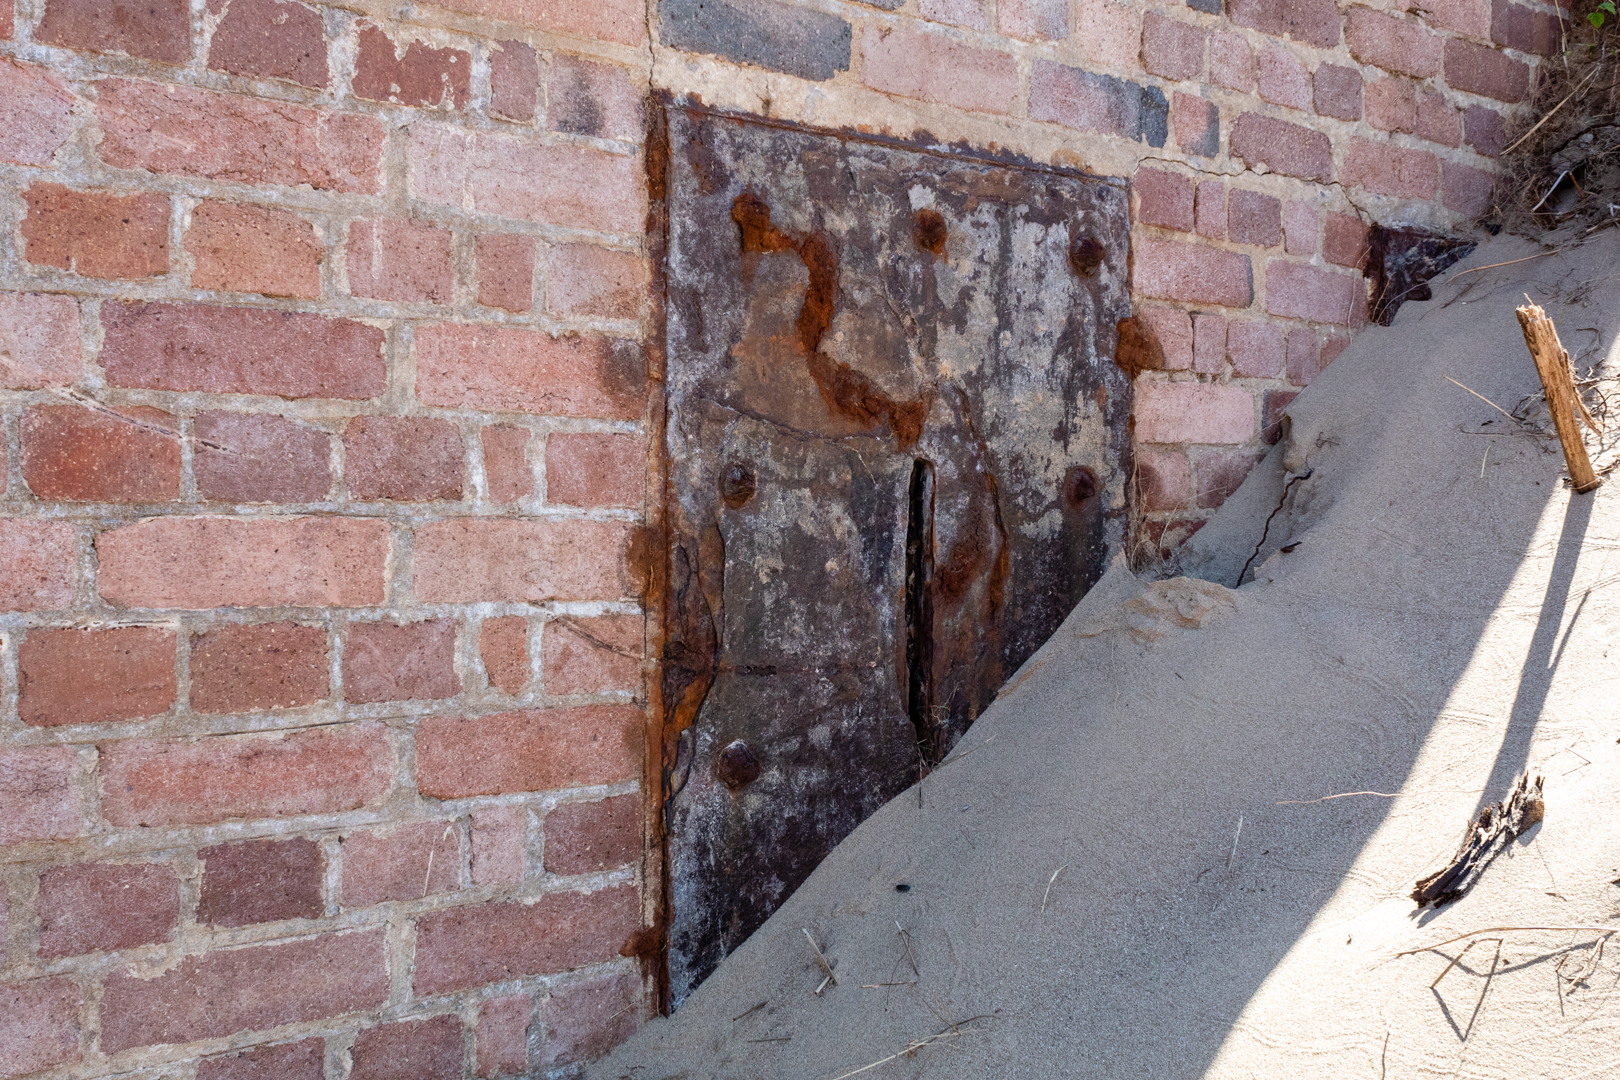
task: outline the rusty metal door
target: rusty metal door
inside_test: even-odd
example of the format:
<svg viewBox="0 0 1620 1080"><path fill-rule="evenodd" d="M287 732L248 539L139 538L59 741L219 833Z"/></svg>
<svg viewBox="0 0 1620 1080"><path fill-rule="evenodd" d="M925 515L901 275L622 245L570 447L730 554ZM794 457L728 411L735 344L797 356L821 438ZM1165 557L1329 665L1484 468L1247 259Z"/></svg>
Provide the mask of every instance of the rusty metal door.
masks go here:
<svg viewBox="0 0 1620 1080"><path fill-rule="evenodd" d="M1123 534L1130 381L1112 362L1116 323L1127 315L1128 199L1122 187L1084 175L672 106L654 148L664 220L668 471L664 675L669 1002L677 1004L794 890L842 837L935 764L1098 577Z"/></svg>

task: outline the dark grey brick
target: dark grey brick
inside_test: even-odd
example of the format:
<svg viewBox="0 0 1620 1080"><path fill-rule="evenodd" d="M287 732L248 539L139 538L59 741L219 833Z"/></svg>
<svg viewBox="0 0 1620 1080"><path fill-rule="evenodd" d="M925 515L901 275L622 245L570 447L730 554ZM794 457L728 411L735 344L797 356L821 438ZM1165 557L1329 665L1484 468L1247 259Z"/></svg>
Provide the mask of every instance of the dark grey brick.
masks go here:
<svg viewBox="0 0 1620 1080"><path fill-rule="evenodd" d="M1210 14L1219 15L1223 13L1223 0L1186 0L1187 6L1195 10Z"/></svg>
<svg viewBox="0 0 1620 1080"><path fill-rule="evenodd" d="M1145 141L1154 147L1163 147L1168 134L1169 118L1168 101L1161 90L1113 76L1086 71L1038 58L1032 72L1030 114L1034 119L1059 123L1075 129Z"/></svg>
<svg viewBox="0 0 1620 1080"><path fill-rule="evenodd" d="M1168 135L1169 106L1165 94L1157 87L1141 85L1138 126L1138 137L1153 147L1163 148Z"/></svg>
<svg viewBox="0 0 1620 1080"><path fill-rule="evenodd" d="M662 45L702 53L822 82L849 68L852 36L851 24L833 15L767 0L659 0L659 32Z"/></svg>

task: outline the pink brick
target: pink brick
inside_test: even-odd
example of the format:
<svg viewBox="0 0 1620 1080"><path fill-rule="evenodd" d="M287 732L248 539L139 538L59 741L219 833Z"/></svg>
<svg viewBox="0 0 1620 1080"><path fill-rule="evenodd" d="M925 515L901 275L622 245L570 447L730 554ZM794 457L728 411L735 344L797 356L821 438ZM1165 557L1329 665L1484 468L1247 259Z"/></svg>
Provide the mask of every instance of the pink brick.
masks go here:
<svg viewBox="0 0 1620 1080"><path fill-rule="evenodd" d="M167 195L149 194L118 195L113 193L76 191L54 183L35 183L22 193L27 207L20 229L26 241L25 258L34 265L56 267L87 277L111 279L139 279L169 272L168 240L170 201Z"/></svg>
<svg viewBox="0 0 1620 1080"><path fill-rule="evenodd" d="M196 740L134 740L101 745L102 814L111 824L153 826L209 823L231 819L337 813L377 803L386 795L392 783L393 759L385 728L377 723L326 726L287 734L214 736Z"/></svg>
<svg viewBox="0 0 1620 1080"><path fill-rule="evenodd" d="M1407 20L1365 7L1349 7L1345 28L1345 37L1352 55L1361 62L1420 79L1428 79L1439 73L1441 67L1443 38L1433 33L1415 20Z"/></svg>
<svg viewBox="0 0 1620 1080"><path fill-rule="evenodd" d="M648 290L646 274L640 257L630 252L615 251L587 244L564 244L553 249L549 259L546 292L547 309L559 315L631 319L637 318Z"/></svg>
<svg viewBox="0 0 1620 1080"><path fill-rule="evenodd" d="M179 86L111 79L99 83L96 116L104 135L97 151L107 165L252 184L310 185L316 189L369 194L380 192L384 132L378 120L360 114L324 112L301 106Z"/></svg>
<svg viewBox="0 0 1620 1080"><path fill-rule="evenodd" d="M1359 276L1322 269L1301 263L1272 259L1267 261L1266 308L1271 314L1322 323L1355 326L1365 324L1367 300L1364 279Z"/></svg>
<svg viewBox="0 0 1620 1080"><path fill-rule="evenodd" d="M1561 20L1559 16L1533 10L1523 5L1498 0L1492 6L1490 36L1494 43L1522 52L1548 57L1557 56L1566 46L1567 25L1572 30L1573 26Z"/></svg>
<svg viewBox="0 0 1620 1080"><path fill-rule="evenodd" d="M1414 130L1416 115L1416 85L1402 78L1383 77L1370 80L1366 86L1366 118L1369 125L1382 131L1410 133Z"/></svg>
<svg viewBox="0 0 1620 1080"><path fill-rule="evenodd" d="M1291 51L1279 44L1269 44L1261 50L1259 58L1259 94L1262 99L1294 109L1307 110L1311 109L1312 93L1310 76L1305 66Z"/></svg>
<svg viewBox="0 0 1620 1080"><path fill-rule="evenodd" d="M637 46L643 43L646 35L647 13L642 5L623 0L470 0L445 0L444 7L574 36Z"/></svg>
<svg viewBox="0 0 1620 1080"><path fill-rule="evenodd" d="M203 498L238 503L296 503L326 500L331 490L330 437L324 432L280 416L215 411L199 413L194 422L193 466L198 492Z"/></svg>
<svg viewBox="0 0 1620 1080"><path fill-rule="evenodd" d="M477 1075L482 1078L490 1078L525 1075L528 1069L528 1033L534 1004L527 995L511 995L487 1000L480 1006L475 1031L477 1050Z"/></svg>
<svg viewBox="0 0 1620 1080"><path fill-rule="evenodd" d="M75 753L69 746L0 750L0 846L31 841L72 837L79 833L81 819L78 799L72 785L78 769ZM5 1013L0 1009L0 1024Z"/></svg>
<svg viewBox="0 0 1620 1080"><path fill-rule="evenodd" d="M1149 513L1189 509L1193 503L1191 464L1184 452L1166 452L1141 449L1136 454L1137 481L1140 491L1143 510Z"/></svg>
<svg viewBox="0 0 1620 1080"><path fill-rule="evenodd" d="M1361 269L1368 252L1368 227L1357 216L1334 212L1328 212L1324 228L1323 256L1330 263L1357 269Z"/></svg>
<svg viewBox="0 0 1620 1080"><path fill-rule="evenodd" d="M385 385L382 330L356 322L302 313L178 304L105 301L100 309L104 340L101 360L112 385L136 388L272 395L291 398L314 397L365 399L381 395Z"/></svg>
<svg viewBox="0 0 1620 1080"><path fill-rule="evenodd" d="M1353 121L1361 119L1363 111L1363 80L1359 69L1323 63L1315 70L1312 83L1312 102L1317 114Z"/></svg>
<svg viewBox="0 0 1620 1080"><path fill-rule="evenodd" d="M22 64L0 57L0 161L23 165L48 165L71 133L71 109L75 99L61 79L43 67Z"/></svg>
<svg viewBox="0 0 1620 1080"><path fill-rule="evenodd" d="M573 134L625 141L639 141L643 136L645 125L642 90L638 89L626 69L558 53L553 55L547 79L546 123L550 129Z"/></svg>
<svg viewBox="0 0 1620 1080"><path fill-rule="evenodd" d="M1446 82L1451 88L1477 94L1511 104L1524 100L1529 90L1529 65L1500 53L1494 49L1453 38L1445 42L1444 63Z"/></svg>
<svg viewBox="0 0 1620 1080"><path fill-rule="evenodd" d="M1138 246L1135 263L1135 285L1145 296L1198 303L1209 303L1232 307L1247 307L1253 299L1252 270L1247 256L1207 246L1145 238Z"/></svg>
<svg viewBox="0 0 1620 1080"><path fill-rule="evenodd" d="M28 1075L61 1063L80 1061L80 1024L81 992L73 980L66 978L49 978L0 986L0 1075L9 1077Z"/></svg>
<svg viewBox="0 0 1620 1080"><path fill-rule="evenodd" d="M644 501L646 467L644 441L637 436L587 433L556 433L548 438L545 453L548 503L593 507L641 507Z"/></svg>
<svg viewBox="0 0 1620 1080"><path fill-rule="evenodd" d="M488 497L492 502L504 504L533 496L535 487L534 474L528 460L528 448L532 434L528 429L504 426L487 426L482 429L481 436Z"/></svg>
<svg viewBox="0 0 1620 1080"><path fill-rule="evenodd" d="M1200 455L1197 464L1198 480L1197 487L1197 504L1199 508L1208 509L1218 508L1238 489L1250 471L1263 458L1263 454L1237 452L1206 454Z"/></svg>
<svg viewBox="0 0 1620 1080"><path fill-rule="evenodd" d="M73 602L77 540L74 526L65 522L0 518L0 611L25 611L68 608Z"/></svg>
<svg viewBox="0 0 1620 1080"><path fill-rule="evenodd" d="M322 16L314 8L288 0L232 0L212 36L208 56L208 67L254 78L281 79L314 88L326 87L328 80L327 50Z"/></svg>
<svg viewBox="0 0 1620 1080"><path fill-rule="evenodd" d="M1150 11L1143 20L1141 56L1143 68L1150 73L1172 80L1186 80L1198 78L1204 70L1204 50L1207 34L1202 28L1187 22L1171 19Z"/></svg>
<svg viewBox="0 0 1620 1080"><path fill-rule="evenodd" d="M1264 397L1262 427L1263 431L1262 438L1267 445L1274 445L1281 440L1283 423L1287 408L1298 395L1298 391L1266 390Z"/></svg>
<svg viewBox="0 0 1620 1080"><path fill-rule="evenodd" d="M168 940L178 925L180 914L179 878L172 866L159 863L92 863L49 868L41 874L39 894L35 905L41 921L39 955L48 959L129 948Z"/></svg>
<svg viewBox="0 0 1620 1080"><path fill-rule="evenodd" d="M1138 310L1138 318L1157 343L1162 354L1162 370L1186 370L1193 364L1193 335L1191 319L1185 309L1175 308L1151 307Z"/></svg>
<svg viewBox="0 0 1620 1080"><path fill-rule="evenodd" d="M1205 374L1219 374L1225 367L1227 355L1228 320L1223 316L1211 313L1194 313L1193 318L1194 337L1193 356L1193 370Z"/></svg>
<svg viewBox="0 0 1620 1080"><path fill-rule="evenodd" d="M902 25L892 28L868 27L862 35L862 71L865 84L882 92L935 102L965 110L1002 114L1010 113L1019 88L1017 59L1004 53L963 45L943 36Z"/></svg>
<svg viewBox="0 0 1620 1080"><path fill-rule="evenodd" d="M207 609L228 606L367 606L383 603L385 569L391 541L387 522L352 518L284 518L170 517L151 519L109 530L97 538L99 594L110 603L127 607Z"/></svg>
<svg viewBox="0 0 1620 1080"><path fill-rule="evenodd" d="M1443 166L1443 204L1449 209L1469 217L1478 217L1491 207L1495 185L1499 178L1496 174L1446 161Z"/></svg>
<svg viewBox="0 0 1620 1080"><path fill-rule="evenodd" d="M451 421L428 417L356 417L344 430L345 460L344 469L351 499L364 501L385 500L402 502L462 499L465 486L465 445L458 428Z"/></svg>
<svg viewBox="0 0 1620 1080"><path fill-rule="evenodd" d="M307 838L280 840L265 839L202 848L197 854L204 867L197 914L199 924L233 927L291 919L314 919L324 915L323 885L326 866L319 845Z"/></svg>
<svg viewBox="0 0 1620 1080"><path fill-rule="evenodd" d="M461 1080L464 1036L462 1022L455 1015L442 1015L424 1020L412 1020L383 1024L361 1030L352 1047L350 1080Z"/></svg>
<svg viewBox="0 0 1620 1080"><path fill-rule="evenodd" d="M1499 156L1509 143L1504 118L1497 110L1481 105L1470 105L1464 112L1464 123L1465 141L1482 155L1490 157Z"/></svg>
<svg viewBox="0 0 1620 1080"><path fill-rule="evenodd" d="M1139 58L1143 15L1137 8L1110 0L1079 0L1077 27L1073 42L1088 65L1123 71L1140 70Z"/></svg>
<svg viewBox="0 0 1620 1080"><path fill-rule="evenodd" d="M325 1040L319 1036L290 1043L255 1047L251 1049L204 1059L199 1063L196 1080L323 1080Z"/></svg>
<svg viewBox="0 0 1620 1080"><path fill-rule="evenodd" d="M173 630L154 627L116 627L110 628L32 629L18 648L18 716L29 726L52 726L119 721L160 715L172 709L178 692L175 670L176 636Z"/></svg>
<svg viewBox="0 0 1620 1080"><path fill-rule="evenodd" d="M36 406L24 412L20 424L23 477L36 497L46 501L157 502L179 499L181 459L177 418L155 409L143 408L95 410L76 404Z"/></svg>
<svg viewBox="0 0 1620 1080"><path fill-rule="evenodd" d="M524 876L524 837L529 810L524 807L498 807L475 812L472 817L472 854L471 871L474 884L480 886L510 886L522 884Z"/></svg>
<svg viewBox="0 0 1620 1080"><path fill-rule="evenodd" d="M463 108L470 98L471 54L465 51L448 48L434 48L419 40L412 40L402 52L386 32L363 20L357 25L355 68L351 87L356 98L414 106Z"/></svg>
<svg viewBox="0 0 1620 1080"><path fill-rule="evenodd" d="M997 10L998 26L1003 34L1029 41L1061 41L1069 36L1069 15L1068 4L1062 0L1000 0Z"/></svg>
<svg viewBox="0 0 1620 1080"><path fill-rule="evenodd" d="M202 713L230 713L307 705L329 697L329 652L326 628L286 622L275 622L250 625L223 624L191 639L191 708Z"/></svg>
<svg viewBox="0 0 1620 1080"><path fill-rule="evenodd" d="M632 1035L648 1012L647 992L638 976L626 973L600 975L555 987L541 1011L546 1033L540 1056L542 1064L549 1065L588 1060L599 1056Z"/></svg>
<svg viewBox="0 0 1620 1080"><path fill-rule="evenodd" d="M81 352L78 304L73 297L7 292L0 294L0 361L0 388L24 390L71 385L81 376Z"/></svg>
<svg viewBox="0 0 1620 1080"><path fill-rule="evenodd" d="M0 0L0 39L10 39L15 35L13 0Z"/></svg>
<svg viewBox="0 0 1620 1080"><path fill-rule="evenodd" d="M1420 90L1418 96L1415 132L1418 137L1442 145L1453 148L1460 145L1462 133L1461 115L1457 109L1449 103L1443 94Z"/></svg>
<svg viewBox="0 0 1620 1080"><path fill-rule="evenodd" d="M1138 220L1146 224L1192 233L1194 225L1194 185L1186 176L1157 169L1140 168L1133 177L1133 184L1138 196Z"/></svg>
<svg viewBox="0 0 1620 1080"><path fill-rule="evenodd" d="M639 795L628 794L586 803L565 803L554 808L543 820L544 844L543 864L547 872L564 876L604 871L639 861L643 849L642 802Z"/></svg>
<svg viewBox="0 0 1620 1080"><path fill-rule="evenodd" d="M539 63L533 47L522 41L498 41L490 54L491 72L491 93L490 110L493 115L520 123L527 123L535 118L539 80Z"/></svg>
<svg viewBox="0 0 1620 1080"><path fill-rule="evenodd" d="M569 892L548 894L533 904L504 902L452 909L423 916L418 922L413 992L420 996L433 995L529 975L559 972L615 958L625 941L642 926L638 888L625 884L588 893Z"/></svg>
<svg viewBox="0 0 1620 1080"><path fill-rule="evenodd" d="M1236 386L1185 382L1148 382L1137 385L1135 403L1136 437L1145 443L1239 444L1248 442L1254 435L1254 401L1248 392Z"/></svg>
<svg viewBox="0 0 1620 1080"><path fill-rule="evenodd" d="M924 20L982 31L988 28L985 20L983 6L978 0L919 0L919 13Z"/></svg>
<svg viewBox="0 0 1620 1080"><path fill-rule="evenodd" d="M1434 196L1438 188L1438 162L1432 153L1356 137L1351 140L1343 170L1343 181L1348 185L1359 186L1375 193L1401 198L1428 199Z"/></svg>
<svg viewBox="0 0 1620 1080"><path fill-rule="evenodd" d="M48 44L103 53L122 53L135 57L174 64L184 62L190 55L190 13L185 0L47 0L43 17L35 31L35 40Z"/></svg>
<svg viewBox="0 0 1620 1080"><path fill-rule="evenodd" d="M440 821L396 826L388 830L352 833L343 839L342 903L348 910L393 900L413 900L459 888L459 835L454 822Z"/></svg>
<svg viewBox="0 0 1620 1080"><path fill-rule="evenodd" d="M1220 141L1219 110L1214 103L1203 98L1177 91L1173 93L1171 103L1171 123L1174 130L1177 147L1194 156L1213 157L1219 155Z"/></svg>
<svg viewBox="0 0 1620 1080"><path fill-rule="evenodd" d="M196 263L191 282L196 288L312 299L320 297L322 249L310 222L288 211L208 201L193 208L184 246Z"/></svg>
<svg viewBox="0 0 1620 1080"><path fill-rule="evenodd" d="M1288 36L1323 49L1330 49L1338 44L1340 35L1340 12L1335 0L1229 0L1226 13L1234 25L1251 28L1275 37Z"/></svg>
<svg viewBox="0 0 1620 1080"><path fill-rule="evenodd" d="M426 405L615 419L639 419L645 407L646 381L643 356L635 343L591 335L557 337L531 330L444 324L423 326L415 334L417 394Z"/></svg>
<svg viewBox="0 0 1620 1080"><path fill-rule="evenodd" d="M1493 0L1429 0L1423 5L1427 12L1425 19L1430 25L1463 35L1483 39L1489 38Z"/></svg>
<svg viewBox="0 0 1620 1080"><path fill-rule="evenodd" d="M386 1001L389 983L384 929L323 936L288 943L216 950L201 956L188 956L156 979L116 971L107 976L101 1010L101 1050L110 1054L138 1046L188 1042L373 1010Z"/></svg>
<svg viewBox="0 0 1620 1080"><path fill-rule="evenodd" d="M1325 370L1350 344L1350 338L1346 335L1328 331L1319 351L1318 372Z"/></svg>
<svg viewBox="0 0 1620 1080"><path fill-rule="evenodd" d="M346 267L351 292L357 296L396 301L447 304L453 300L454 277L451 265L451 235L449 231L428 225L398 220L355 221L351 226L346 251Z"/></svg>
<svg viewBox="0 0 1620 1080"><path fill-rule="evenodd" d="M1283 374L1285 360L1283 328L1279 324L1270 322L1246 322L1232 321L1228 328L1228 354L1233 367L1233 373L1240 377L1263 378L1277 378Z"/></svg>
<svg viewBox="0 0 1620 1080"><path fill-rule="evenodd" d="M627 562L631 528L627 523L601 521L463 518L420 525L415 533L414 582L418 598L428 603L515 602L560 599L609 599L638 595L642 587L639 574L633 575Z"/></svg>
<svg viewBox="0 0 1620 1080"><path fill-rule="evenodd" d="M505 217L607 232L640 233L645 217L646 182L639 159L583 147L541 144L532 139L497 133L474 133L422 121L411 126L407 151L413 191L418 199Z"/></svg>
<svg viewBox="0 0 1620 1080"><path fill-rule="evenodd" d="M480 625L479 653L491 687L507 695L520 693L526 688L531 677L531 668L527 642L528 622L523 616L508 616L485 619Z"/></svg>
<svg viewBox="0 0 1620 1080"><path fill-rule="evenodd" d="M1264 164L1276 172L1309 180L1329 180L1332 172L1332 144L1325 133L1255 113L1244 113L1235 121L1229 140L1232 155L1251 165Z"/></svg>
<svg viewBox="0 0 1620 1080"><path fill-rule="evenodd" d="M387 622L350 622L343 658L344 694L349 703L444 699L460 693L460 684L454 668L456 627L454 619L442 618L397 625Z"/></svg>
<svg viewBox="0 0 1620 1080"><path fill-rule="evenodd" d="M1288 332L1286 345L1288 381L1294 385L1305 386L1314 380L1321 370L1319 349L1316 331L1310 327L1295 327Z"/></svg>
<svg viewBox="0 0 1620 1080"><path fill-rule="evenodd" d="M1029 103L1030 115L1033 119L1058 123L1078 131L1090 132L1136 140L1141 133L1141 93L1137 84L1108 76L1101 76L1037 57L1032 67Z"/></svg>
<svg viewBox="0 0 1620 1080"><path fill-rule="evenodd" d="M1284 204L1283 217L1283 226L1285 250L1290 254L1311 255L1316 252L1320 220L1320 215L1311 203L1299 200L1289 200Z"/></svg>
<svg viewBox="0 0 1620 1080"><path fill-rule="evenodd" d="M475 718L434 717L421 720L417 738L418 788L427 797L440 798L550 790L616 782L638 776L640 771L643 716L638 707L614 705L532 710L493 714Z"/></svg>
<svg viewBox="0 0 1620 1080"><path fill-rule="evenodd" d="M1218 181L1200 181L1197 186L1196 197L1196 231L1200 235L1216 239L1226 239L1228 219L1226 185Z"/></svg>
<svg viewBox="0 0 1620 1080"><path fill-rule="evenodd" d="M559 695L597 694L612 691L638 691L641 687L641 674L645 629L644 618L638 615L608 615L591 618L564 617L548 621L543 632L543 683L546 694Z"/></svg>
<svg viewBox="0 0 1620 1080"><path fill-rule="evenodd" d="M1211 80L1217 85L1251 94L1256 87L1256 66L1253 51L1244 35L1230 31L1218 30L1211 34L1209 48L1209 66Z"/></svg>
<svg viewBox="0 0 1620 1080"><path fill-rule="evenodd" d="M533 237L511 234L483 234L476 239L476 255L478 278L478 304L516 312L529 312L534 306L535 241Z"/></svg>
<svg viewBox="0 0 1620 1080"><path fill-rule="evenodd" d="M1275 197L1243 189L1233 189L1230 194L1228 208L1228 236L1233 242L1268 247L1277 246L1281 241L1281 202Z"/></svg>

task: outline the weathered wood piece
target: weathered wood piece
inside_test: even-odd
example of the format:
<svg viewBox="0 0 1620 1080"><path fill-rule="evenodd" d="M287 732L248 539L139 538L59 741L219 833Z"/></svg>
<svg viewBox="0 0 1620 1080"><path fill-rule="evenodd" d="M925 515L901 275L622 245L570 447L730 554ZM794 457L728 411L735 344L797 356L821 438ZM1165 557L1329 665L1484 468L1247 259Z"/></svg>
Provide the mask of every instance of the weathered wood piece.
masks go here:
<svg viewBox="0 0 1620 1080"><path fill-rule="evenodd" d="M1495 856L1513 839L1541 820L1545 814L1542 793L1544 777L1523 772L1507 797L1500 802L1486 806L1469 829L1457 853L1446 867L1418 881L1410 896L1421 907L1427 905L1436 907L1460 898L1475 882Z"/></svg>
<svg viewBox="0 0 1620 1080"><path fill-rule="evenodd" d="M1574 385L1568 354L1562 346L1553 322L1539 305L1527 304L1516 309L1526 343L1537 367L1551 415L1566 457L1575 491L1584 492L1594 489L1601 481L1592 468L1580 431L1577 411L1586 412Z"/></svg>

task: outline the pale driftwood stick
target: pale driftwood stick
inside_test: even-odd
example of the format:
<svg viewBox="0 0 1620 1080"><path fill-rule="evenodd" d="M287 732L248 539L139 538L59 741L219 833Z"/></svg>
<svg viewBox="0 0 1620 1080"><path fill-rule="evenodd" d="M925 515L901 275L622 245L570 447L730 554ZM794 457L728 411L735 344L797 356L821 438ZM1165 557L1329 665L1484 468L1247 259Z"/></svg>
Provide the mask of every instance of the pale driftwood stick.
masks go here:
<svg viewBox="0 0 1620 1080"><path fill-rule="evenodd" d="M1578 396L1571 377L1568 355L1562 346L1553 323L1539 305L1527 304L1516 309L1525 341L1537 368L1576 492L1590 491L1601 482L1592 467L1581 436L1577 414Z"/></svg>

